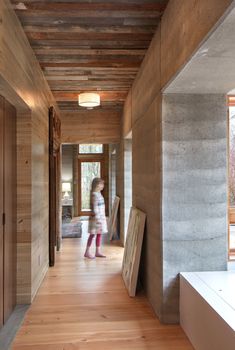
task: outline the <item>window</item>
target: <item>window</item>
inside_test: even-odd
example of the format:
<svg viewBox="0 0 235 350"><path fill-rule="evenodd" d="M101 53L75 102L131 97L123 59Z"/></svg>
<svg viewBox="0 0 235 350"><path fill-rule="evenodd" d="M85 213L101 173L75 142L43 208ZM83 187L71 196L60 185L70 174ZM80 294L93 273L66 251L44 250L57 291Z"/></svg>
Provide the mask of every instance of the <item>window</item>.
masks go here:
<svg viewBox="0 0 235 350"><path fill-rule="evenodd" d="M85 162L81 161L81 210L84 211L89 211L90 209L90 193L92 180L96 177L101 177L101 162L97 162L87 161Z"/></svg>
<svg viewBox="0 0 235 350"><path fill-rule="evenodd" d="M103 152L103 145L101 144L80 144L79 147L79 153L82 154L102 154Z"/></svg>

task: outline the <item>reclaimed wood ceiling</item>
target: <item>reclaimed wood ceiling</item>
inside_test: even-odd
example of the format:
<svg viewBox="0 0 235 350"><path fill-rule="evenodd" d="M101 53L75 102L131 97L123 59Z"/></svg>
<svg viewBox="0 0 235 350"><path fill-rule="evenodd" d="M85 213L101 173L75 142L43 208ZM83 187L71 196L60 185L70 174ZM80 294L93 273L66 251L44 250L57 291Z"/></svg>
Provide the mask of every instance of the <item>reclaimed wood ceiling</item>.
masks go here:
<svg viewBox="0 0 235 350"><path fill-rule="evenodd" d="M168 0L72 0L66 1L58 0L42 1L32 0L12 1L13 6L23 26L30 43L36 55L50 87L61 110L78 110L77 96L81 92L88 91L99 92L101 97L101 108L108 108L121 109L155 31Z"/></svg>

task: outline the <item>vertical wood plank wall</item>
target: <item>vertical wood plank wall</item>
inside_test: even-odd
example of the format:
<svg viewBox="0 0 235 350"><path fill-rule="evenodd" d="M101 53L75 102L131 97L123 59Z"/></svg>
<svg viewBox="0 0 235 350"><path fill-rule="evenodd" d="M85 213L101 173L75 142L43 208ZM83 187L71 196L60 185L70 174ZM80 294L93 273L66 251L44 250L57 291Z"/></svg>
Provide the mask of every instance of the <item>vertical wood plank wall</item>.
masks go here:
<svg viewBox="0 0 235 350"><path fill-rule="evenodd" d="M5 214L4 237L4 323L7 321L16 304L16 238L17 234L16 229L16 200L17 196L16 189L16 110L6 99L4 102L4 188L4 210Z"/></svg>
<svg viewBox="0 0 235 350"><path fill-rule="evenodd" d="M12 312L16 304L16 238L17 234L16 229L16 200L17 196L16 189L16 110L12 105L1 96L0 97L0 173L0 213L1 217L0 228L0 282L0 327L5 324Z"/></svg>
<svg viewBox="0 0 235 350"><path fill-rule="evenodd" d="M162 151L161 120L162 90L183 67L197 49L213 27L226 11L233 0L210 0L206 1L202 0L194 1L184 0L180 1L180 7L178 0L170 0L161 22L157 30L126 100L122 120L122 139L132 130L133 154L133 205L147 213L146 229L141 266L141 273L143 285L149 300L158 316L163 320L163 314L162 305L163 301L162 236L161 201L162 180L161 157ZM122 195L123 183L123 147L120 146L117 163L119 170L117 182L118 195ZM121 213L121 224L123 213Z"/></svg>
<svg viewBox="0 0 235 350"><path fill-rule="evenodd" d="M17 113L17 189L17 303L29 303L31 299L31 246L32 218L31 216L32 206L32 139L31 135L32 131L32 118L30 112L23 112Z"/></svg>
<svg viewBox="0 0 235 350"><path fill-rule="evenodd" d="M17 226L18 233L17 242L17 303L30 303L38 288L48 268L48 109L51 104L57 108L53 97L36 58L30 46L19 21L8 0L0 0L0 18L5 19L0 22L0 42L1 50L0 73L0 93L17 108L17 142L18 156L17 163L18 167L17 184L18 199Z"/></svg>
<svg viewBox="0 0 235 350"><path fill-rule="evenodd" d="M3 129L4 123L3 125L4 111L4 100L0 95L0 213L3 213L3 198L4 200L2 188L3 190L3 169L4 165L3 150L3 133L4 135ZM3 268L4 264L3 259L3 248L4 244L3 237L3 231L2 216L0 219L1 220L0 227L0 328L3 324L3 311L4 307L3 302L3 276L4 278Z"/></svg>

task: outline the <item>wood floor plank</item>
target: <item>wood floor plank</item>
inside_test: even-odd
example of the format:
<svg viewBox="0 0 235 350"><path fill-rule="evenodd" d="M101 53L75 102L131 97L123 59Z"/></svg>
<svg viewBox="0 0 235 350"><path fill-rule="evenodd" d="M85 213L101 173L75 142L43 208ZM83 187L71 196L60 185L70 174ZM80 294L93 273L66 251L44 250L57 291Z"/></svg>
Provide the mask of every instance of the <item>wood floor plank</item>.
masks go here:
<svg viewBox="0 0 235 350"><path fill-rule="evenodd" d="M104 252L108 257L104 259L86 260L83 256L86 238L86 234L82 239L69 239L63 240L62 252L57 253L56 265L49 270L31 306L26 315L23 323L17 334L11 350L73 350L77 349L86 350L133 350L153 349L160 350L188 350L193 349L181 328L176 325L162 325L156 317L148 302L142 292L139 292L136 298L129 298L121 276L121 268L123 248L113 244L104 246Z"/></svg>

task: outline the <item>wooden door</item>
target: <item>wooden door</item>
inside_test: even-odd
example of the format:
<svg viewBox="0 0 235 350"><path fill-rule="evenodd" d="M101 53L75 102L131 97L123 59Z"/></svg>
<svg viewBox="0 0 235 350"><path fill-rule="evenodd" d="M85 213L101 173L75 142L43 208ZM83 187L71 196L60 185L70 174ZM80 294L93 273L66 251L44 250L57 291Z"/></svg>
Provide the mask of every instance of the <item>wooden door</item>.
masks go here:
<svg viewBox="0 0 235 350"><path fill-rule="evenodd" d="M55 261L55 249L59 250L60 246L60 182L60 146L61 128L61 124L60 120L56 114L54 109L52 106L49 110L49 265L54 267Z"/></svg>
<svg viewBox="0 0 235 350"><path fill-rule="evenodd" d="M16 110L12 105L5 100L4 136L4 210L5 214L4 237L4 323L6 322L13 310L16 304Z"/></svg>
<svg viewBox="0 0 235 350"><path fill-rule="evenodd" d="M4 308L3 301L3 278L4 274L3 271L4 267L3 256L4 256L3 251L3 237L4 233L3 228L4 220L4 216L3 199L4 201L3 192L3 172L4 166L3 161L4 163L3 152L3 137L4 133L3 130L4 124L3 120L4 116L4 100L0 95L0 213L1 217L0 234L0 328L3 324L3 312Z"/></svg>

